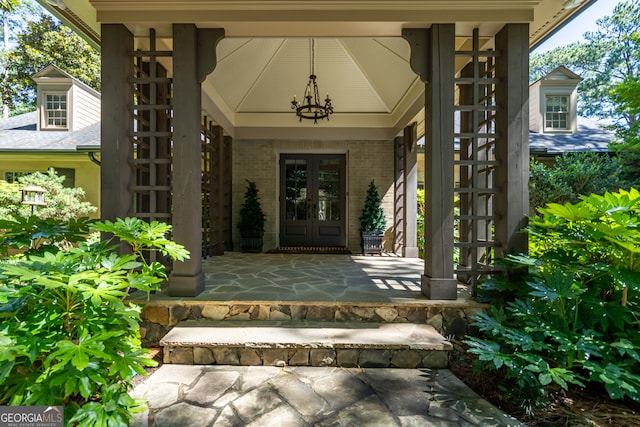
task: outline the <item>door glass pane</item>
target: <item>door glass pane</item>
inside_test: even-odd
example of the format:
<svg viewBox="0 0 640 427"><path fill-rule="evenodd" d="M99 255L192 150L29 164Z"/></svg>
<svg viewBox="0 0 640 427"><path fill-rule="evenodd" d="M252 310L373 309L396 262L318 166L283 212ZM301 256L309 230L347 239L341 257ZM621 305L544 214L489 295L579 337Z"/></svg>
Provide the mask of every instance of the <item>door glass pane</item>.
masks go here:
<svg viewBox="0 0 640 427"><path fill-rule="evenodd" d="M336 221L340 220L340 202L341 198L340 175L340 159L331 159L329 160L320 160L318 167L318 212L317 216L320 221Z"/></svg>
<svg viewBox="0 0 640 427"><path fill-rule="evenodd" d="M285 161L285 187L286 191L285 198L286 220L307 220L307 198L308 194L307 183L307 164L306 160L298 159L289 159Z"/></svg>

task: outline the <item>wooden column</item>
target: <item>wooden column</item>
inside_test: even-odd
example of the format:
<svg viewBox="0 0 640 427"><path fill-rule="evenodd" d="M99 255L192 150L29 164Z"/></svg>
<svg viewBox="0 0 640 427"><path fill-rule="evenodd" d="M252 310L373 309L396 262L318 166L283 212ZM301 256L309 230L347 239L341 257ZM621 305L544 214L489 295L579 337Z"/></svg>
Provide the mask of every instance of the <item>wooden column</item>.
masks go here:
<svg viewBox="0 0 640 427"><path fill-rule="evenodd" d="M403 197L403 212L404 218L403 222L404 228L404 242L402 250L402 256L405 257L417 258L419 256L417 242L417 198L418 178L417 155L417 123L413 123L404 129L403 142L403 159L404 163L403 168L404 177L403 182L404 186Z"/></svg>
<svg viewBox="0 0 640 427"><path fill-rule="evenodd" d="M454 242L454 104L455 26L451 24L435 24L429 29L404 29L403 36L409 41L412 50L410 62L412 69L425 81L425 207L425 270L421 282L422 294L431 299L457 299L457 282L454 276L453 254Z"/></svg>
<svg viewBox="0 0 640 427"><path fill-rule="evenodd" d="M180 262L175 262L169 283L168 294L172 296L197 296L204 288L204 276L202 270L202 237L201 233L202 217L201 184L201 128L200 124L201 114L201 87L198 77L198 59L197 28L191 24L174 24L173 29L173 200L173 239L187 248L190 253L190 259Z"/></svg>
<svg viewBox="0 0 640 427"><path fill-rule="evenodd" d="M394 178L394 234L393 249L394 253L402 254L405 243L405 213L404 196L405 186L404 181L405 177L404 168L404 136L399 136L394 138Z"/></svg>
<svg viewBox="0 0 640 427"><path fill-rule="evenodd" d="M133 91L128 79L133 76L133 60L129 55L133 48L133 36L123 24L102 24L101 33L104 38L101 45L101 79L102 85L101 108L101 194L101 219L111 221L131 215L133 198L130 188L131 176L130 159L132 159L132 145L129 136L133 130L133 119L127 106L133 101Z"/></svg>
<svg viewBox="0 0 640 427"><path fill-rule="evenodd" d="M233 195L232 182L232 147L233 139L229 136L224 136L223 140L224 148L224 156L222 176L223 182L223 191L224 195L223 199L224 209L223 221L224 227L224 251L234 251L232 236L233 235L232 220L232 199Z"/></svg>
<svg viewBox="0 0 640 427"><path fill-rule="evenodd" d="M507 24L495 37L496 50L501 54L496 58L496 76L499 80L496 89L496 99L498 107L496 118L498 138L496 144L496 156L498 163L495 173L496 185L501 191L496 195L495 210L498 218L495 227L496 240L502 245L496 251L496 256L503 256L509 253L517 253L526 252L528 248L526 235L523 231L527 224L527 216L529 212L529 193L528 189L529 167L529 115L528 104L529 88L528 81L529 59L529 48L528 44L529 30L528 24Z"/></svg>
<svg viewBox="0 0 640 427"><path fill-rule="evenodd" d="M224 178L226 154L224 150L225 146L224 141L224 133L223 128L219 126L215 126L212 130L214 137L213 143L215 147L214 151L217 157L216 162L218 168L214 172L216 190L213 195L214 211L215 240L214 255L224 255L224 241L225 237L224 233L225 223L224 225L225 209L225 183Z"/></svg>

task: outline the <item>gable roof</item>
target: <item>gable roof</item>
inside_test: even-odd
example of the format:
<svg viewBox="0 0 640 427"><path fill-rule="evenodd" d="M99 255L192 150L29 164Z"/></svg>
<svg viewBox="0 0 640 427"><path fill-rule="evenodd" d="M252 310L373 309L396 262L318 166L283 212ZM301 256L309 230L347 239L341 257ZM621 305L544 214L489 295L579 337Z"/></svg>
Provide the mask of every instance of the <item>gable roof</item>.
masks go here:
<svg viewBox="0 0 640 427"><path fill-rule="evenodd" d="M0 152L32 151L43 152L76 152L81 145L85 149L93 149L98 152L100 148L100 122L89 125L78 131L37 131L37 112L35 111L4 119L0 119Z"/></svg>
<svg viewBox="0 0 640 427"><path fill-rule="evenodd" d="M38 84L44 83L49 81L62 82L69 82L76 86L80 86L84 90L99 98L102 97L100 93L88 85L63 70L54 64L50 64L32 75L31 78Z"/></svg>
<svg viewBox="0 0 640 427"><path fill-rule="evenodd" d="M73 79L73 77L69 74L54 64L50 64L45 67L32 75L31 77L35 80L41 77L56 77L69 78Z"/></svg>
<svg viewBox="0 0 640 427"><path fill-rule="evenodd" d="M561 80L573 80L579 82L585 79L562 65L557 67L548 73L531 84L530 86L532 86L543 81L549 81L558 80L558 77L565 77Z"/></svg>

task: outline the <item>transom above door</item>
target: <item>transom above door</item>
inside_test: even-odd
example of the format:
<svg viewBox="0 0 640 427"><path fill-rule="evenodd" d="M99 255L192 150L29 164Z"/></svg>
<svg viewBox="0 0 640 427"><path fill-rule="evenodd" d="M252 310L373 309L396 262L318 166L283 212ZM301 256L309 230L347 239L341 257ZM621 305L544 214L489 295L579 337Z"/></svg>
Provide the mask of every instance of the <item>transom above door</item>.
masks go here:
<svg viewBox="0 0 640 427"><path fill-rule="evenodd" d="M346 246L346 163L344 154L280 154L280 246Z"/></svg>

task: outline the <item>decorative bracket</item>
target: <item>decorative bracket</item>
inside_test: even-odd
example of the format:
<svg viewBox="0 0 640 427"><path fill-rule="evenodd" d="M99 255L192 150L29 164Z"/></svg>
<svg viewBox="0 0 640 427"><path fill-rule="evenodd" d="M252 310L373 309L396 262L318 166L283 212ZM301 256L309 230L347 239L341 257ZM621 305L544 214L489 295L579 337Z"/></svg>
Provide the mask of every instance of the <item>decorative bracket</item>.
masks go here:
<svg viewBox="0 0 640 427"><path fill-rule="evenodd" d="M217 64L216 46L225 36L225 30L221 28L214 29L197 29L197 76L198 82L202 83L206 79L207 75L214 71Z"/></svg>
<svg viewBox="0 0 640 427"><path fill-rule="evenodd" d="M412 70L419 75L421 79L424 83L428 83L429 78L428 63L429 54L431 46L430 40L431 36L431 29L410 28L402 29L402 37L408 41L411 49L410 64Z"/></svg>
<svg viewBox="0 0 640 427"><path fill-rule="evenodd" d="M406 149L410 152L414 152L417 146L417 129L418 125L417 122L413 122L404 128L404 142Z"/></svg>

